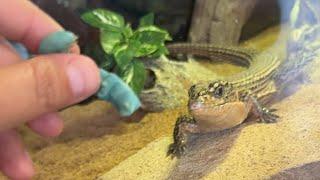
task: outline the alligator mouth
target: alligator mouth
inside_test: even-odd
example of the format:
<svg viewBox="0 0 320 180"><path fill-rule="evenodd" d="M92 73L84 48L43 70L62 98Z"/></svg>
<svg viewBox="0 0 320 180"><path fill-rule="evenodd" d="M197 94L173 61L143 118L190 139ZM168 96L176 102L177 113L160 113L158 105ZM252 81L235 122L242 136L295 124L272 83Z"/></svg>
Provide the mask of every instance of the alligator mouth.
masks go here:
<svg viewBox="0 0 320 180"><path fill-rule="evenodd" d="M198 103L194 103L190 105L189 110L193 117L198 120L203 121L208 121L216 119L224 119L225 115L226 117L228 113L228 110L226 110L224 104L218 105L213 105Z"/></svg>
<svg viewBox="0 0 320 180"><path fill-rule="evenodd" d="M189 103L189 108L191 111L196 110L198 110L204 108L204 104L199 102L192 102L194 103Z"/></svg>
<svg viewBox="0 0 320 180"><path fill-rule="evenodd" d="M201 102L199 101L190 101L189 104L189 111L191 115L195 117L194 118L199 120L204 121L216 119L225 119L232 110L233 104L234 103L230 103L220 102L221 103L210 101ZM237 107L237 106L238 105L234 106Z"/></svg>
<svg viewBox="0 0 320 180"><path fill-rule="evenodd" d="M225 104L213 104L207 103L195 102L191 102L193 103L189 103L189 110L192 111L213 111L218 110L224 107Z"/></svg>

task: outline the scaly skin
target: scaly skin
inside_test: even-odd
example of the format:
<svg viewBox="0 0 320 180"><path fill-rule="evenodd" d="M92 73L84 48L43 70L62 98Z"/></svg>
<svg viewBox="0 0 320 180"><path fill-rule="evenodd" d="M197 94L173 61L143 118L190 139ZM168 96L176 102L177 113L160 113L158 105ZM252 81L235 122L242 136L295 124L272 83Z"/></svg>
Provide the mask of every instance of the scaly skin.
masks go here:
<svg viewBox="0 0 320 180"><path fill-rule="evenodd" d="M275 88L273 80L274 75L279 66L280 62L275 57L268 54L261 55L255 52L236 48L224 48L203 44L190 44L185 43L181 44L176 44L167 46L171 55L185 54L199 56L208 58L212 60L225 60L244 65L249 68L245 71L233 76L211 82L204 82L193 85L189 91L189 115L179 117L175 125L173 136L174 136L174 143L170 145L168 155L181 156L185 152L187 140L188 133L198 133L218 131L236 126L241 123L251 114L256 115L261 122L270 123L276 122L278 116L274 114L275 109L270 110L264 106L265 98L275 93Z"/></svg>

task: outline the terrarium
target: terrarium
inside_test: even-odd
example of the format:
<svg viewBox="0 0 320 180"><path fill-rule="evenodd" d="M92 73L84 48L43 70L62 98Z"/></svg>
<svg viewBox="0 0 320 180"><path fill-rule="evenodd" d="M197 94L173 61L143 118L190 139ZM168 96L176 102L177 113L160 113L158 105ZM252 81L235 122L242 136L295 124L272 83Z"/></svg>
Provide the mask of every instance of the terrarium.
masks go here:
<svg viewBox="0 0 320 180"><path fill-rule="evenodd" d="M60 111L65 123L65 128L61 136L53 139L44 139L33 134L24 128L20 129L38 170L35 179L213 179L319 179L320 139L319 129L320 96L318 92L320 80L319 64L320 36L320 2L316 0L200 0L90 0L33 0L33 2L57 21L68 31L74 34L81 49L81 53L92 58L105 73L111 73L121 83L117 89L110 89L110 81L106 80L102 86L108 93L102 95L98 93L83 102ZM103 79L108 76L102 73ZM128 88L121 94L123 88Z"/></svg>

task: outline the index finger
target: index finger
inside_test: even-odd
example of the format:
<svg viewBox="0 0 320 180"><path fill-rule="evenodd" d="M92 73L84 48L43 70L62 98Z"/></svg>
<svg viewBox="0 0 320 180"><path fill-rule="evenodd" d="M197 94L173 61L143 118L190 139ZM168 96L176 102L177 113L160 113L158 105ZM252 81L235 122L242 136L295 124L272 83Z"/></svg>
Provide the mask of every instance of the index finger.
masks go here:
<svg viewBox="0 0 320 180"><path fill-rule="evenodd" d="M55 21L31 2L28 0L0 0L0 34L8 39L20 42L24 44L29 50L33 52L37 52L40 43L42 39L51 33L62 29L62 27Z"/></svg>

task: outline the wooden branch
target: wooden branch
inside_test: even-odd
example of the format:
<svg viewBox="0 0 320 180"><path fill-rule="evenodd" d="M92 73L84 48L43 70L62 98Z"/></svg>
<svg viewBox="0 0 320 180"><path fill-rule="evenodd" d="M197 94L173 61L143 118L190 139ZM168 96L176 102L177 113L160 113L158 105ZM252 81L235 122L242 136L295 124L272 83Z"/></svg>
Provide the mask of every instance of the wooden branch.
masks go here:
<svg viewBox="0 0 320 180"><path fill-rule="evenodd" d="M221 45L233 45L238 43L241 34L241 30L243 26L248 19L257 1L258 0L196 0L189 35L189 41L197 43L211 43Z"/></svg>

